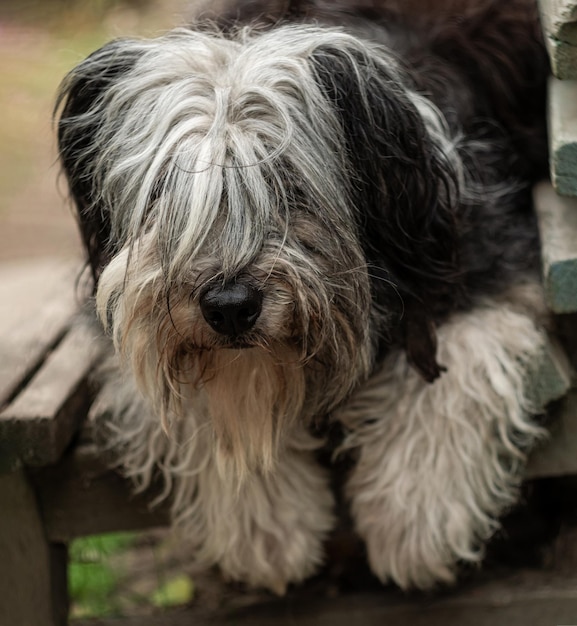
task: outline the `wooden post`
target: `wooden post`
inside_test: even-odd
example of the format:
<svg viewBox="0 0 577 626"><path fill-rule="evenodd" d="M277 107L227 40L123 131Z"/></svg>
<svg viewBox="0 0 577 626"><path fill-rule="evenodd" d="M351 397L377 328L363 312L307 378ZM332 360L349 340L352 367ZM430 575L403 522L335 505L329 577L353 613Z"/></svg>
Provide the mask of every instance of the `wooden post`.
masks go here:
<svg viewBox="0 0 577 626"><path fill-rule="evenodd" d="M64 626L67 622L66 602L62 600L66 576L66 558L61 546L51 547L47 540L37 506L36 497L22 469L9 474L0 475L0 624L4 626Z"/></svg>

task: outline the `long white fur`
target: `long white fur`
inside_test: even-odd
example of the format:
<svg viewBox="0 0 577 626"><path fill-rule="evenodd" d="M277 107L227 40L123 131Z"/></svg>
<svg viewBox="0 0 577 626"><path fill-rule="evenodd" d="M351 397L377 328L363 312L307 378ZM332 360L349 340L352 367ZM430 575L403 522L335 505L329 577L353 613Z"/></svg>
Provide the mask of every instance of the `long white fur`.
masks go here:
<svg viewBox="0 0 577 626"><path fill-rule="evenodd" d="M263 33L246 29L234 39L225 39L217 34L178 30L152 41L126 41L120 51L128 57L137 56L136 64L121 80L113 83L76 125L98 119L99 130L89 150L95 152L94 171L112 220L114 239L121 242L137 242L152 224L160 225L161 258L170 277L181 276L195 259L216 248L226 277L250 264L268 235L266 228L279 221L279 208L287 209L284 182L277 169L281 155L305 187L306 196L317 201L332 224L350 225L353 220L341 180L346 170L340 124L334 108L328 102L311 71L309 60L314 51L327 45L352 56L359 52L376 65L386 65L387 75L398 75L395 60L382 47L362 41L337 29L291 25ZM442 118L431 102L407 88L406 92L429 128L433 141L455 167L461 168L454 141L448 139ZM280 234L286 234L287 223L280 227ZM223 189L229 193L224 204Z"/></svg>
<svg viewBox="0 0 577 626"><path fill-rule="evenodd" d="M200 394L185 416L174 422L168 436L157 416L135 386L130 376L120 376L114 356L103 374L105 384L98 402L113 419L106 424L106 442L122 472L133 481L138 491L146 490L157 476L161 477L164 488L155 503L170 499L172 517L182 542L183 549L189 549L196 564L201 568L218 564L228 578L268 588L279 594L283 594L288 582L297 582L313 574L323 560L323 544L334 524L333 510L334 504L327 473L315 462L314 453L321 443L312 437L301 424L294 424L284 444L274 472L254 472L248 479L238 482L231 471L223 471L214 452L214 428L208 416L205 396Z"/></svg>
<svg viewBox="0 0 577 626"><path fill-rule="evenodd" d="M356 40L341 33L310 28L287 28L275 31L272 44L270 35L241 35L234 41L214 35L181 30L151 42L126 42L142 53L131 72L109 90L88 116L106 114L94 147L100 156L95 166L112 213L116 238L122 241L140 238L144 222L162 224L164 230L174 236L164 241L172 275L180 275L184 267L200 254L210 234L221 231L212 244L219 246L227 272L243 267L254 257L267 234L263 228L273 220L271 213L283 201L283 185L278 180L274 199L263 176L278 177L275 171L276 159L283 153L309 186L309 194L322 200L335 216L349 217L349 210L343 198L339 179L342 169L338 151L328 149L339 145L339 128L335 114L328 105L310 71L307 60L314 48L325 43L352 45ZM229 193L226 206L228 214L223 216L222 192L225 186ZM157 189L161 172L163 184Z"/></svg>
<svg viewBox="0 0 577 626"><path fill-rule="evenodd" d="M350 431L344 448L359 448L359 459L347 486L357 529L365 541L372 569L383 581L392 580L402 587L429 588L442 581L453 582L457 562L478 562L482 555L482 542L488 539L498 527L498 519L515 501L526 458L525 453L544 432L531 418L537 409L529 402L532 370L544 345L544 333L539 318L544 306L537 285L529 285L516 293L516 302L486 301L472 311L458 315L438 329L438 359L449 370L432 385L426 384L408 364L404 351L390 355L380 369L336 415Z"/></svg>

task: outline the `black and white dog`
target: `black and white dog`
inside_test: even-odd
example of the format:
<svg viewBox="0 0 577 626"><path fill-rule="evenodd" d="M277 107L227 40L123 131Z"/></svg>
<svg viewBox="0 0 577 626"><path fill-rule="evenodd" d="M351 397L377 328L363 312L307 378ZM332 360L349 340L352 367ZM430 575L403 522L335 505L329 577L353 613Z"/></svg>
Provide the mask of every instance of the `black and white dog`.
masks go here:
<svg viewBox="0 0 577 626"><path fill-rule="evenodd" d="M105 387L113 417L109 435L126 473L143 489L160 470L174 515L199 563L218 564L228 577L282 593L288 584L312 575L323 561L323 545L336 522L329 470L317 461L323 428L340 423L344 435L338 451L355 459L344 490L375 575L405 587L427 588L454 578L458 563L479 561L483 542L497 529L499 516L514 503L527 452L542 432L534 419L528 386L532 366L543 347L546 314L538 281L539 244L530 202L530 184L545 172L544 87L548 69L532 0L494 0L419 2L302 0L298 2L237 2L219 15L152 40L119 40L102 47L71 72L60 92L59 147L95 280L97 313L113 340L119 364L108 366Z"/></svg>

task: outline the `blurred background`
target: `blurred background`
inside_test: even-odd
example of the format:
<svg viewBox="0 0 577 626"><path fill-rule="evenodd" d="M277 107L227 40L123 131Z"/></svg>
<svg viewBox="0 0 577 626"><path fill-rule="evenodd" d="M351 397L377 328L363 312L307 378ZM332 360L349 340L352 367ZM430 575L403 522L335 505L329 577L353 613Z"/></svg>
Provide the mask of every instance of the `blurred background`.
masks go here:
<svg viewBox="0 0 577 626"><path fill-rule="evenodd" d="M59 180L52 115L56 91L61 80L68 70L99 46L114 37L132 35L154 36L182 22L192 3L181 0L0 0L0 264L47 257L68 259L81 256L79 240L63 180Z"/></svg>

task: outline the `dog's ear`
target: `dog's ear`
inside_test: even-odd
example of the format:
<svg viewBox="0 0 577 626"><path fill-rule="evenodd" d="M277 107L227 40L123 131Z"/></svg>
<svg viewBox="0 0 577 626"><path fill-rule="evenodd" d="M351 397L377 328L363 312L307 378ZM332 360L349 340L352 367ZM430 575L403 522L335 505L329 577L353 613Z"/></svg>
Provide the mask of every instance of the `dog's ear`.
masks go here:
<svg viewBox="0 0 577 626"><path fill-rule="evenodd" d="M95 142L96 133L105 111L104 96L108 88L133 66L139 55L136 47L128 46L121 40L111 42L92 54L69 73L60 86L55 112L60 111L58 122L58 146L63 169L68 181L70 191L77 208L79 224L95 284L102 269L106 265L114 251L110 239L111 229L110 218L102 203L94 173L94 163L99 157L99 149Z"/></svg>
<svg viewBox="0 0 577 626"><path fill-rule="evenodd" d="M343 50L321 47L313 55L314 69L324 91L336 110L341 122L351 170L349 174L350 190L369 261L392 274L400 289L418 299L430 300L443 293L454 280L457 261L455 210L457 175L438 137L438 128L430 129L435 120L426 119L422 108L425 101L406 89L399 80L393 61L389 69L386 63L358 50Z"/></svg>
<svg viewBox="0 0 577 626"><path fill-rule="evenodd" d="M420 97L405 87L392 60L390 64L371 50L334 48L323 46L314 51L311 61L317 80L336 111L341 124L349 165L349 191L357 218L359 231L371 272L374 276L373 289L377 301L383 289L391 289L385 283L392 281L405 303L405 327L408 352L415 345L413 360L425 378L434 379L441 371L434 358L435 337L430 337L431 319L437 306L455 295L458 281L458 251L455 208L459 176L443 143L442 128L434 110ZM419 310L419 324L407 318L410 312Z"/></svg>

